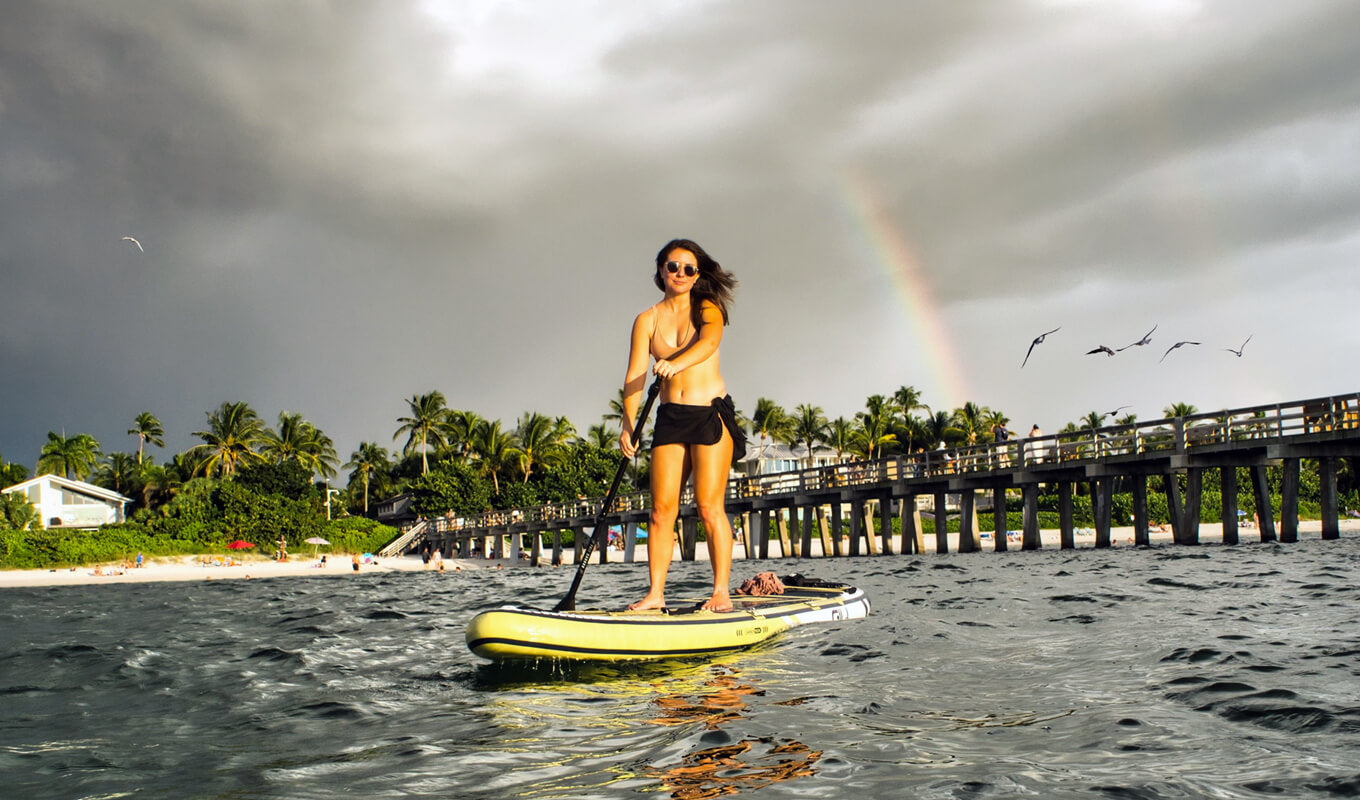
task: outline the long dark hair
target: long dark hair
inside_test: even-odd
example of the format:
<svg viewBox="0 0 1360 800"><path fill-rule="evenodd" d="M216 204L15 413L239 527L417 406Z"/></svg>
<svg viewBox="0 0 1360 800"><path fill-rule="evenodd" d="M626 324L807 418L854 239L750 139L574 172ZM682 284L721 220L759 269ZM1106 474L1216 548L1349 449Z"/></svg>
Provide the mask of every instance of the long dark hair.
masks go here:
<svg viewBox="0 0 1360 800"><path fill-rule="evenodd" d="M733 289L739 284L733 274L722 269L721 265L693 240L680 238L671 240L657 254L654 281L658 288L664 291L665 287L661 272L670 253L677 249L689 251L695 256L700 271L691 292L691 322L696 330L702 327L702 306L705 299L712 302L721 310L724 326L729 323L728 305L732 302Z"/></svg>

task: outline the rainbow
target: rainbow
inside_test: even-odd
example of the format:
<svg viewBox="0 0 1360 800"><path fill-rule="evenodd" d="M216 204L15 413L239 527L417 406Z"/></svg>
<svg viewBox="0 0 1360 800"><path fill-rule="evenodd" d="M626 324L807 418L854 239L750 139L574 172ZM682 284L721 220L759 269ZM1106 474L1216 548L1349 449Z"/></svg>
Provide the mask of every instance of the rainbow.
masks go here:
<svg viewBox="0 0 1360 800"><path fill-rule="evenodd" d="M872 261L879 267L897 295L916 342L918 357L924 360L928 379L922 380L912 375L904 375L900 383L917 386L933 408L950 409L960 406L967 400L969 393L953 343L947 335L949 324L941 315L930 280L906 238L894 224L883 203L867 179L853 170L841 174L840 187L845 206L853 224L861 232L873 253Z"/></svg>

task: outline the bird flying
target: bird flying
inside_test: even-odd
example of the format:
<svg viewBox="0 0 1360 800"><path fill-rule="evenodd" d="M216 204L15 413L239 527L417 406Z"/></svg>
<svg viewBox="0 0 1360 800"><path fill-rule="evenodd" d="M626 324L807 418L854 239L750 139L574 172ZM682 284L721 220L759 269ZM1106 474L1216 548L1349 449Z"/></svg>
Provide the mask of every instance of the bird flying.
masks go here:
<svg viewBox="0 0 1360 800"><path fill-rule="evenodd" d="M1119 411L1131 407L1130 405L1121 405L1112 411L1106 412L1105 416L1113 417L1117 415Z"/></svg>
<svg viewBox="0 0 1360 800"><path fill-rule="evenodd" d="M1104 352L1108 357L1112 357L1115 355L1116 351L1104 345L1101 345L1096 348L1087 352L1088 355Z"/></svg>
<svg viewBox="0 0 1360 800"><path fill-rule="evenodd" d="M1044 342L1045 337L1060 330L1060 325L1059 327L1044 333L1033 339L1022 365L1022 369L1027 362L1035 346Z"/></svg>
<svg viewBox="0 0 1360 800"><path fill-rule="evenodd" d="M121 240L129 241L138 247L139 251L144 252L144 249L138 240L130 236L124 236Z"/></svg>
<svg viewBox="0 0 1360 800"><path fill-rule="evenodd" d="M1156 331L1157 325L1155 323L1153 329L1149 330L1140 340L1118 349L1120 351L1135 346L1141 346L1149 344L1151 340L1150 337L1152 332Z"/></svg>
<svg viewBox="0 0 1360 800"><path fill-rule="evenodd" d="M1179 341L1170 347L1159 361L1159 363L1164 360L1169 353L1185 345L1200 345L1200 342L1188 341Z"/></svg>
<svg viewBox="0 0 1360 800"><path fill-rule="evenodd" d="M1248 336L1246 340L1240 345L1238 349L1224 348L1227 352L1230 352L1240 358L1247 342L1248 343L1254 334Z"/></svg>

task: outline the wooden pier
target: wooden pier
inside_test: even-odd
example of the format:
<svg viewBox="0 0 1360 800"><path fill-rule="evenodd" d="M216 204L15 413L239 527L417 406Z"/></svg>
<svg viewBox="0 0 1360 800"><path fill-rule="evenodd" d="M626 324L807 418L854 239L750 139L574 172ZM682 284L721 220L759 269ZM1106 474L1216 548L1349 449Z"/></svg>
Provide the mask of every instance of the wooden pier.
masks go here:
<svg viewBox="0 0 1360 800"><path fill-rule="evenodd" d="M958 551L975 553L984 547L975 517L979 510L996 509L990 545L998 552L1009 548L1005 509L1008 492L1022 497L1021 550L1041 548L1038 502L1041 484L1053 487L1058 495L1060 548L1075 548L1073 500L1078 484L1090 487L1096 548L1111 547L1112 509L1116 481L1131 493L1135 544L1149 544L1149 477L1162 476L1173 543L1199 544L1204 473L1213 469L1221 473L1222 542L1236 545L1244 535L1239 519L1237 469L1246 467L1255 509L1271 509L1266 467L1283 468L1278 530L1273 512L1259 515L1253 532L1263 541L1297 542L1300 463L1305 458L1318 461L1323 539L1339 538L1336 459L1360 455L1360 394L1348 394L1001 442L949 448L790 472L731 479L726 504L747 558L811 558L815 540L826 557L949 551L946 518L959 516ZM600 500L582 500L464 517L421 520L382 552L388 555L423 548L456 554L518 559L525 550L532 564L564 562L563 532L574 532L573 564L593 528ZM623 530L622 559L631 562L639 525L649 521L650 496L642 492L622 495L604 523ZM694 559L700 523L688 489L681 503L678 538L681 559ZM934 541L928 543L920 523L923 510L935 517ZM610 558L610 547L597 549L601 562Z"/></svg>

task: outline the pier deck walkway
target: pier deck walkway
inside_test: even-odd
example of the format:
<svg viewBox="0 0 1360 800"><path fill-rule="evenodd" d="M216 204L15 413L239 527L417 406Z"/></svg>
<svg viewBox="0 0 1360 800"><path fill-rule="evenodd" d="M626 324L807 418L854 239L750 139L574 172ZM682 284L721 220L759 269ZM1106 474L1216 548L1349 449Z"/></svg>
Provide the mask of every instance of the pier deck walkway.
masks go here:
<svg viewBox="0 0 1360 800"><path fill-rule="evenodd" d="M1076 484L1089 484L1097 547L1109 547L1115 482L1132 494L1135 544L1148 544L1148 479L1152 476L1177 477L1163 482L1173 542L1198 543L1204 470L1221 470L1223 542L1236 544L1240 535L1237 468L1247 468L1253 508L1271 508L1265 467L1283 467L1278 531L1274 514L1261 515L1255 526L1261 541L1297 541L1300 461L1317 460L1321 485L1322 539L1339 537L1335 459L1360 455L1360 393L1206 413L1001 442L989 442L767 475L732 478L726 503L749 557L810 557L814 535L820 538L821 552L832 556L927 551L919 517L924 507L940 522L956 513L962 521L957 548L963 552L981 550L976 511L1004 507L1007 492L1019 492L1023 502L1021 549L1039 549L1038 497L1041 484L1057 488L1062 548L1075 547L1073 496ZM439 547L447 556L455 553L520 558L522 547L536 564L549 538L553 563L562 562L562 532L573 531L576 555L592 529L602 501L597 499L419 521L419 528L396 541L390 552ZM639 523L647 522L651 499L646 491L621 495L604 524L623 530L623 558L630 561ZM699 525L689 490L682 499L679 540L682 558L693 558ZM994 514L993 547L1000 552L1008 548L1005 513ZM948 552L945 525L938 524L934 551ZM839 536L848 509L848 537ZM609 547L598 548L601 560L609 558Z"/></svg>

